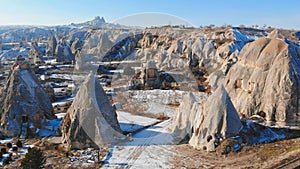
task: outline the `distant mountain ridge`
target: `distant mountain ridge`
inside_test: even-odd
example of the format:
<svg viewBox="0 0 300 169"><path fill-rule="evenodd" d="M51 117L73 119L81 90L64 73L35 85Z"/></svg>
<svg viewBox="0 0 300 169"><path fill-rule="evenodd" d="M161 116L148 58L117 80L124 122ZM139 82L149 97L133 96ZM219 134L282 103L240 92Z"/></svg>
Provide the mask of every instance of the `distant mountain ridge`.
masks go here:
<svg viewBox="0 0 300 169"><path fill-rule="evenodd" d="M51 35L51 36L55 34L69 34L70 32L88 28L92 28L99 27L107 25L106 21L105 21L104 17L96 16L95 18L89 21L84 22L80 23L72 23L68 25L47 26L37 25L24 25L0 26L0 42L4 43L8 43L15 42L19 43L23 41L31 41L32 39L39 40L47 40L48 36ZM118 27L121 25L109 24L109 27Z"/></svg>
<svg viewBox="0 0 300 169"><path fill-rule="evenodd" d="M83 27L98 27L103 25L107 23L106 22L104 18L104 17L97 16L92 20L81 23L76 23L78 24L74 23L72 23L68 26Z"/></svg>

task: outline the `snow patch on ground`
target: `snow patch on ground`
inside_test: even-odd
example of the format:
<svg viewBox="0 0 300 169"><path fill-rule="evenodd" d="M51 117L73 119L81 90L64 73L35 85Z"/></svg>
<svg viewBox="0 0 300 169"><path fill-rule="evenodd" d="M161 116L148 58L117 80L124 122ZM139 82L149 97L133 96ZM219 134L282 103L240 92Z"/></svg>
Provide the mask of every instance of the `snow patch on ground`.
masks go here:
<svg viewBox="0 0 300 169"><path fill-rule="evenodd" d="M66 114L67 113L59 113L55 114L57 118L64 118Z"/></svg>
<svg viewBox="0 0 300 169"><path fill-rule="evenodd" d="M169 127L171 123L171 119L163 122L148 128L137 133L132 136L132 141L130 141L113 146L109 150L109 154L105 160L105 164L103 168L127 167L132 168L171 168L172 166L169 162L170 158L176 153L174 153L172 144L174 144L172 136L170 132Z"/></svg>
<svg viewBox="0 0 300 169"><path fill-rule="evenodd" d="M6 139L1 139L0 142L1 144L5 144L9 142L13 141L13 138L4 138Z"/></svg>
<svg viewBox="0 0 300 169"><path fill-rule="evenodd" d="M74 81L78 80L82 80L86 78L86 75L82 75L70 74L51 74L50 78L55 78L69 80L76 80Z"/></svg>
<svg viewBox="0 0 300 169"><path fill-rule="evenodd" d="M3 60L7 59L11 59L15 58L20 55L24 57L24 56L28 56L29 50L25 48L20 48L22 49L16 49L6 50L1 52L1 49L0 52L0 59Z"/></svg>
<svg viewBox="0 0 300 169"><path fill-rule="evenodd" d="M66 97L68 98L64 98L64 99L53 102L52 105L53 107L57 105L63 105L67 103L67 102L72 100L75 98L73 97Z"/></svg>
<svg viewBox="0 0 300 169"><path fill-rule="evenodd" d="M17 149L19 150L16 152L14 152L12 148L8 149L7 153L3 154L3 156L0 161L0 166L3 166L3 163L5 159L9 157L10 154L14 155L13 156L17 154L20 155L24 155L28 152L28 148L31 148L35 146L33 145L25 145L22 147ZM6 138L2 140L0 140L0 143L5 144L9 142L11 142L12 144L13 139L11 138ZM13 144L13 147L15 147L17 146Z"/></svg>
<svg viewBox="0 0 300 169"><path fill-rule="evenodd" d="M118 119L120 126L122 131L127 132L134 132L145 127L156 123L160 121L157 119L145 117L141 116L133 115L129 113L121 111L117 111Z"/></svg>
<svg viewBox="0 0 300 169"><path fill-rule="evenodd" d="M232 29L233 34L234 34L236 42L237 41L241 41L245 43L250 42L248 41L254 40L254 38L249 36L245 35L239 31L235 29Z"/></svg>
<svg viewBox="0 0 300 169"><path fill-rule="evenodd" d="M62 119L63 118L57 118L59 119L47 120L47 126L46 124L45 128L41 129L37 129L36 134L42 137L54 136L58 133L56 133L61 123Z"/></svg>

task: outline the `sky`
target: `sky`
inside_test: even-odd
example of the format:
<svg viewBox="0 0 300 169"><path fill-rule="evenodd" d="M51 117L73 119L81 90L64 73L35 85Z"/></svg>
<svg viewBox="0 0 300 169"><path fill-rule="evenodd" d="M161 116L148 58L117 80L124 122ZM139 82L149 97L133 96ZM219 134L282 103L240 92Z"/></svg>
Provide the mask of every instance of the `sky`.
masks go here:
<svg viewBox="0 0 300 169"><path fill-rule="evenodd" d="M216 0L212 1L202 0L153 0L149 1L135 0L0 0L0 25L63 25L82 22L93 19L96 16L103 16L107 22L118 22L122 23L127 20L125 23L141 26L148 26L156 22L163 20L174 25L176 21L158 14L168 15L172 18L178 18L186 24L198 27L212 24L217 25L229 24L234 26L245 25L249 26L257 24L261 26L265 25L280 28L300 29L300 0L248 0ZM151 18L143 13L154 13Z"/></svg>

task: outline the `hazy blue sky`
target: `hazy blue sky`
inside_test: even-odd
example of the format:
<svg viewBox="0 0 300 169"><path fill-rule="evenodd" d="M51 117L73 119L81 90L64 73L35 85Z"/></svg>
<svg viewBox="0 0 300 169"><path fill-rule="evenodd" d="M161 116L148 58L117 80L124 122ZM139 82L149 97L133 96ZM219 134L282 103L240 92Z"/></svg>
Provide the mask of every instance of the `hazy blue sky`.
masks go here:
<svg viewBox="0 0 300 169"><path fill-rule="evenodd" d="M215 0L211 1L193 0L153 0L149 1L135 0L48 0L0 0L0 25L22 25L26 24L43 25L47 25L68 24L72 22L80 22L90 20L96 16L103 16L108 22L112 22L118 19L129 15L146 12L166 13L186 19L190 23L196 26L212 24L219 25L227 24L238 25L242 24L247 25L257 24L262 25L266 24L277 27L300 29L300 0L253 0L249 1L243 0ZM135 21L143 25L147 19ZM158 20L161 18L155 15L155 16Z"/></svg>

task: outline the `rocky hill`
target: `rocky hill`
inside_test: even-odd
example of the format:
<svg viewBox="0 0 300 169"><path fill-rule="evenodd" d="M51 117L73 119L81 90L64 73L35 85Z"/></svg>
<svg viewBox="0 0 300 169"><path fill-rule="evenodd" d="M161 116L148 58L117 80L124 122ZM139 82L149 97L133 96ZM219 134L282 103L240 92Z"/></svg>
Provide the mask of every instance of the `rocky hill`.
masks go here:
<svg viewBox="0 0 300 169"><path fill-rule="evenodd" d="M141 66L136 66L134 71L139 71L150 60L154 60L158 72L166 72L173 76L178 75L188 77L190 81L196 82L199 90L210 93L223 84L226 88L239 114L245 114L249 116L262 112L266 114L267 120L276 121L285 121L296 118L298 111L297 90L298 67L299 47L297 40L299 32L292 30L288 31L284 30L271 32L272 28L264 29L259 29L247 27L223 27L185 28L168 26L156 28L144 28L146 29L124 27L110 24L105 22L104 18L96 17L95 19L82 23L50 27L10 27L2 27L1 32L2 42L10 42L15 41L11 50L0 50L0 57L7 58L19 55L38 55L46 58L53 57L62 62L75 63L75 71L96 72L100 62L122 61L126 60L138 62ZM19 46L17 44L29 39L34 39L30 50L29 45ZM34 32L36 37L27 37L28 32ZM122 63L114 67L123 69ZM174 77L179 81L183 78Z"/></svg>
<svg viewBox="0 0 300 169"><path fill-rule="evenodd" d="M93 27L99 27L105 24L106 22L104 18L99 16L96 16L93 20L84 22L82 23L76 23L78 24L74 23L71 23L70 26L79 27L90 27L88 28Z"/></svg>
<svg viewBox="0 0 300 169"><path fill-rule="evenodd" d="M227 58L236 51L240 51L244 45L255 38L255 36L244 35L236 29L231 29L227 28L221 31L213 31L207 34L203 30L195 29L188 30L168 28L159 28L155 29L147 29L143 31L113 30L99 30L93 31L89 37L86 40L82 48L84 57L89 57L84 60L89 60L94 59L91 57L98 56L93 60L102 60L109 61L122 60L126 58L131 54L136 59L145 60L159 56L156 66L168 69L172 69L177 66L178 63L183 61L188 63L192 66L204 66L212 71L213 71L222 64L223 60Z"/></svg>
<svg viewBox="0 0 300 169"><path fill-rule="evenodd" d="M242 49L237 62L229 71L225 80L225 85L232 100L239 114L244 114L248 116L264 112L267 121L294 121L298 115L299 109L299 82L300 50L299 46L292 42L283 38L278 32L274 31L267 37L260 38L253 42L249 43Z"/></svg>

